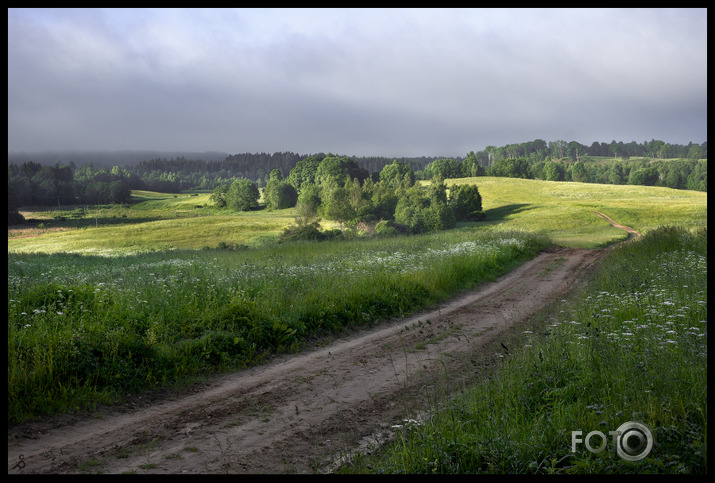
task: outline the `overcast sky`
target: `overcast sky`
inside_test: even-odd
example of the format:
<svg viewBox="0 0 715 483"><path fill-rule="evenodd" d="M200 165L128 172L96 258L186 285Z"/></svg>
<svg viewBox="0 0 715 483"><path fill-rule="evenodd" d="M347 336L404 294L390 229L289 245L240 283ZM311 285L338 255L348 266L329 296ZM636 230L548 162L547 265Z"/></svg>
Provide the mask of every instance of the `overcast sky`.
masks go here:
<svg viewBox="0 0 715 483"><path fill-rule="evenodd" d="M707 9L592 10L324 9L150 10L8 9L8 151L68 150L163 150L222 151L230 153L291 151L302 154L325 152L348 155L417 156L463 156L473 150L538 139L576 141L583 143L658 139L675 144L707 141Z"/></svg>

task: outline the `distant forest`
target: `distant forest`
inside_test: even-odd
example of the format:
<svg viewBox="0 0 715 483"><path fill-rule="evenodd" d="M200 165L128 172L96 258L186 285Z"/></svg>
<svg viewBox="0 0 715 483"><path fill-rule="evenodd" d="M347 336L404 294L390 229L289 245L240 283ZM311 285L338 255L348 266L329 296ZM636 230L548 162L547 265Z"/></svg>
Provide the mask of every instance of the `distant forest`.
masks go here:
<svg viewBox="0 0 715 483"><path fill-rule="evenodd" d="M120 203L129 202L131 190L146 190L174 193L189 190L212 190L242 178L254 181L261 187L265 185L272 170L277 169L286 180L298 162L310 157L320 159L334 155L322 153L305 155L290 152L227 154L214 152L197 154L195 159L176 152L163 157L157 152L117 152L113 153L89 153L37 154L35 160L28 154L8 153L8 209L28 206ZM497 176L562 181L663 186L679 189L707 191L707 143L681 145L655 140L641 143L595 142L588 146L575 142L537 140L498 147L488 146L482 151L468 153L465 158L427 157L366 157L344 156L378 180L381 169L396 160L408 166L414 173L416 179L451 178L478 176Z"/></svg>

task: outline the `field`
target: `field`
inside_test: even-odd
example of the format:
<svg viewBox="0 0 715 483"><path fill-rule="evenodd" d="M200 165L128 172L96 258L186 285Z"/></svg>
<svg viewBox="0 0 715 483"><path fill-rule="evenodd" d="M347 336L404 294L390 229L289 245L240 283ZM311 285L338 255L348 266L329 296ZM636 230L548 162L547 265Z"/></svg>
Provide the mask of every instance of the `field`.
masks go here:
<svg viewBox="0 0 715 483"><path fill-rule="evenodd" d="M448 187L454 184L477 183L488 219L481 224L496 224L543 234L549 237L558 245L587 248L601 248L626 238L626 234L595 216L594 211L602 212L622 224L633 228L643 234L662 225L680 224L692 227L707 226L707 193L666 188L623 185L591 184L483 177L448 180Z"/></svg>
<svg viewBox="0 0 715 483"><path fill-rule="evenodd" d="M26 218L42 220L43 228L8 232L8 253L68 253L110 255L133 254L152 251L211 248L223 243L229 246L263 246L273 244L285 227L293 222L295 210L239 212L221 211L212 208L208 193L174 195L146 192L134 192L137 204L92 209L52 210L24 214ZM592 212L599 211L624 224L644 233L661 225L678 224L689 226L704 226L707 222L707 193L656 187L589 184L503 178L480 177L446 181L449 187L454 184L476 183L483 198L483 206L488 218L483 222L465 225L474 227L525 230L546 235L559 245L572 247L599 248L626 238L624 232L611 226ZM336 227L335 223L323 221L324 228Z"/></svg>
<svg viewBox="0 0 715 483"><path fill-rule="evenodd" d="M647 463L650 470L664 472L702 471L706 417L704 397L706 334L707 193L651 187L602 185L495 178L448 180L448 185L477 182L487 217L482 223L464 223L452 230L424 235L311 243L274 244L279 235L294 219L294 209L232 213L211 208L207 193L172 195L135 191L136 204L24 212L37 226L8 232L8 423L13 425L42 416L121 402L131 393L182 385L265 361L271 354L298 351L309 341L409 314L504 274L553 243L572 248L603 248L628 236L595 214L596 210L644 234L644 239L612 252L583 300L569 300L559 312L543 316L550 337L536 337L506 365L497 381L434 416L434 424L398 435L397 445L364 464L361 457L343 469L349 472L552 472L630 471L632 467L586 454L567 458L548 444L527 439L536 427L560 449L565 435L557 431L573 425L589 429L606 410L609 424L635 406L647 415L659 441L690 431L667 449L668 458ZM479 418L495 406L504 409L502 422ZM618 400L626 393L625 380L638 385L640 397ZM598 385L615 388L583 399L583 386L595 390ZM491 435L489 441L470 438L474 432ZM593 339L591 326L607 336ZM700 452L684 462L686 451ZM470 458L480 447L484 458ZM565 397L572 405L553 402ZM439 423L443 413L452 423ZM496 435L503 428L510 439Z"/></svg>
<svg viewBox="0 0 715 483"><path fill-rule="evenodd" d="M273 242L294 219L294 210L240 212L222 211L213 208L208 194L188 194L172 195L140 191L132 193L137 204L87 208L86 212L81 208L24 213L25 218L39 220L43 227L9 234L8 244L9 252L20 251L27 253L69 253L111 255L124 255L144 252L183 249L215 248L218 244L256 246Z"/></svg>

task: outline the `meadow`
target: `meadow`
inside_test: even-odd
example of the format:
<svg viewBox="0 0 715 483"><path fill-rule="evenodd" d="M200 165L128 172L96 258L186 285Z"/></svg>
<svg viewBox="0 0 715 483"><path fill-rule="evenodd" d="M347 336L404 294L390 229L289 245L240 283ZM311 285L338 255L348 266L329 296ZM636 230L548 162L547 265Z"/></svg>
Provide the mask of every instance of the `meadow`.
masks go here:
<svg viewBox="0 0 715 483"><path fill-rule="evenodd" d="M608 254L586 290L561 303L524 332L522 346L503 360L496 376L431 409L427 418L406 420L392 442L369 455L360 454L340 471L347 473L426 473L430 474L479 473L707 473L707 231L665 227L650 231L641 241L625 244ZM607 435L629 420L645 424L652 433L653 447L644 459L630 462L618 456L612 438L608 436L607 449L597 453L589 452L582 442L572 447L572 431L581 431L580 440L596 429ZM597 435L590 444L597 448L603 444ZM641 447L634 454L646 453Z"/></svg>
<svg viewBox="0 0 715 483"><path fill-rule="evenodd" d="M585 248L602 248L628 237L622 229L614 228L597 217L593 212L599 210L623 225L631 227L643 234L662 225L680 224L692 227L707 226L707 193L658 187L623 185L595 184L486 177L446 180L448 186L476 182L483 200L483 208L488 217L478 225L492 225L507 226L545 235L552 239L557 245Z"/></svg>
<svg viewBox="0 0 715 483"><path fill-rule="evenodd" d="M137 204L38 211L24 212L25 217L40 222L37 228L8 230L8 253L69 253L107 255L129 255L143 252L224 247L255 247L272 245L295 219L296 209L242 212L214 209L207 193L174 195L137 191L132 194ZM469 183L477 184L483 199L483 207L487 217L485 221L459 224L474 227L525 230L547 236L556 244L569 247L602 248L627 237L624 231L609 225L592 212L601 211L620 223L632 227L642 233L662 225L681 224L688 226L707 226L707 193L658 187L590 184L487 177L447 180L447 186ZM323 220L322 224L325 229L337 228L337 223Z"/></svg>
<svg viewBox="0 0 715 483"><path fill-rule="evenodd" d="M655 187L603 185L482 177L447 181L448 185L476 182L482 196L486 220L459 224L456 229L423 235L371 238L358 236L346 241L275 243L285 227L294 222L295 210L236 212L212 208L208 193L166 194L135 191L133 205L51 208L24 213L36 226L8 232L8 424L13 424L46 415L122 402L128 394L192 383L210 375L257 364L273 353L299 350L309 341L391 317L408 314L508 272L552 243L569 247L603 248L627 237L592 212L599 211L645 235L643 240L620 247L607 257L589 292L567 301L524 336L530 339L519 354L505 360L497 378L434 412L428 421L409 425L392 446L376 456L358 458L345 472L627 472L636 470L611 454L570 453L570 429L615 429L616 422L633 418L649 424L656 437L655 456L636 468L662 472L702 471L706 455L705 363L707 306L706 261L707 193Z"/></svg>
<svg viewBox="0 0 715 483"><path fill-rule="evenodd" d="M481 234L467 228L419 236L335 242L284 244L246 250L185 250L110 257L66 254L8 254L8 422L22 421L43 414L119 401L128 393L190 382L206 375L256 364L272 353L298 350L306 340L411 312L504 273L537 254L549 240L526 232L494 230Z"/></svg>

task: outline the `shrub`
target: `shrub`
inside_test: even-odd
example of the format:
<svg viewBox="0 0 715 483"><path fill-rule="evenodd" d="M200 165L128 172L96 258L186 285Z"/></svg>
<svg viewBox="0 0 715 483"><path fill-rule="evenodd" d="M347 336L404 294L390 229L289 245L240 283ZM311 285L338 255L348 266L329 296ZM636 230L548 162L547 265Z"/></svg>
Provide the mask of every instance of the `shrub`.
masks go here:
<svg viewBox="0 0 715 483"><path fill-rule="evenodd" d="M457 221L478 221L484 218L484 214L482 211L482 199L480 194L476 185L460 185L452 188L450 192L450 203L454 212Z"/></svg>
<svg viewBox="0 0 715 483"><path fill-rule="evenodd" d="M391 220L383 220L378 222L375 228L375 234L379 236L391 236L399 234L399 230L395 227L395 223Z"/></svg>

